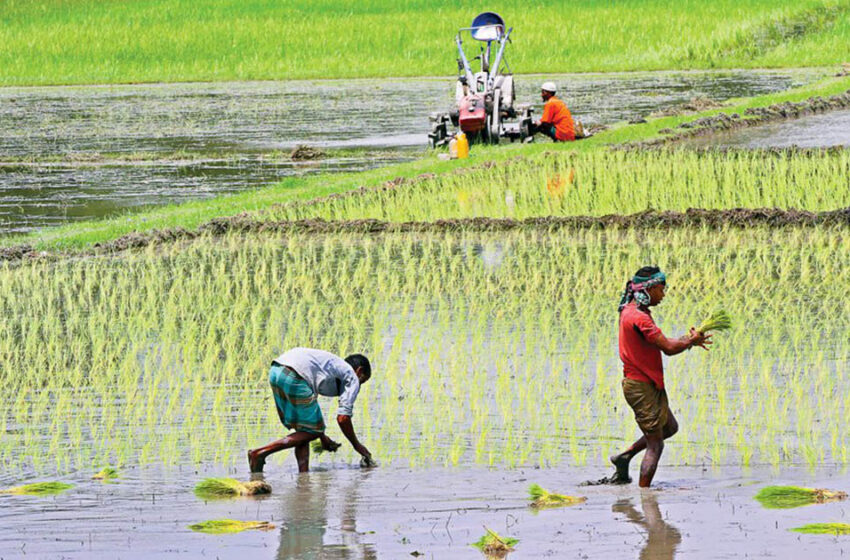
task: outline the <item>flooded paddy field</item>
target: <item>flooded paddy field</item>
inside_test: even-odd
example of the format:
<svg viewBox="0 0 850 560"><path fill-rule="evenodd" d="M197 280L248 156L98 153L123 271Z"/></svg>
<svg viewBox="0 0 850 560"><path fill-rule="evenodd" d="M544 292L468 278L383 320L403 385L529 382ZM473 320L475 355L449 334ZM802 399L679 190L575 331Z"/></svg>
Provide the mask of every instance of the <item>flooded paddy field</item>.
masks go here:
<svg viewBox="0 0 850 560"><path fill-rule="evenodd" d="M751 558L794 559L805 557L837 558L850 551L849 537L798 534L788 529L824 520L846 520L848 504L840 502L783 510L766 510L753 497L761 487L778 482L850 489L850 475L832 470L711 468L663 466L657 488L643 492L636 486L580 487L576 481L599 477L599 470L566 466L558 468L432 468L415 471L391 467L363 471L341 463L322 462L309 474L297 475L292 457L269 466L266 478L274 490L270 496L204 502L193 495L192 489L199 476L211 474L188 469L134 469L113 484L68 477L79 485L63 494L47 498L0 495L0 558L217 558L378 560L386 558L465 559L486 558L471 545L488 529L520 539L509 559L558 558L608 558L670 560L677 558ZM588 498L584 504L537 512L529 507L526 493L532 482ZM265 520L274 526L269 530L216 535L193 532L187 526L208 519Z"/></svg>
<svg viewBox="0 0 850 560"><path fill-rule="evenodd" d="M791 510L765 511L752 498L763 485L782 483L848 490L848 400L839 397L850 387L846 258L850 243L844 229L787 227L778 229L534 230L495 234L478 233L280 236L207 238L111 257L5 264L0 270L0 301L7 315L0 327L1 386L9 397L0 402L0 487L56 479L76 486L53 497L1 495L0 556L98 557L107 551L123 558L159 555L283 558L400 558L417 551L427 558L480 558L469 545L489 528L521 540L511 558L560 557L759 557L840 556L847 537L797 535L788 530L808 522L844 521L846 501ZM274 455L265 469L272 496L206 503L192 495L194 485L208 475L248 479L244 450L283 435L266 381L269 361L282 349L301 344L370 356L375 370L355 406L354 425L380 464L375 470L357 470L351 449L312 458L314 473L297 477L291 455ZM712 352L690 351L667 362L669 400L682 429L666 446L654 490L643 494L635 487L577 486L610 473L606 457L631 441L638 431L621 395L615 309L624 279L645 262L659 263L668 273L668 297L654 314L667 335L678 335L722 306L733 318L733 330L716 335ZM526 490L533 481L559 493L588 497L585 504L533 514L527 507ZM276 529L228 535L197 534L187 525L219 518L272 522ZM89 480L103 465L116 465L121 476L111 484ZM332 418L337 403L320 398L326 418Z"/></svg>
<svg viewBox="0 0 850 560"><path fill-rule="evenodd" d="M207 197L262 186L291 175L364 169L419 157L425 149L429 113L451 106L454 79L427 79L179 84L30 88L0 89L0 192L0 232L21 232L80 219L117 214L136 208ZM518 99L533 104L540 114L539 81L556 79L575 116L587 124L605 124L633 118L701 96L718 100L774 92L808 83L825 75L823 70L781 70L773 71L747 71L519 76ZM316 146L328 152L322 160L303 162L290 160L289 151L301 143Z"/></svg>
<svg viewBox="0 0 850 560"><path fill-rule="evenodd" d="M727 132L720 132L705 136L697 136L680 141L682 145L696 147L768 148L785 148L795 146L803 148L814 148L840 146L850 147L850 111L835 111L825 114L811 115L750 128L741 128Z"/></svg>

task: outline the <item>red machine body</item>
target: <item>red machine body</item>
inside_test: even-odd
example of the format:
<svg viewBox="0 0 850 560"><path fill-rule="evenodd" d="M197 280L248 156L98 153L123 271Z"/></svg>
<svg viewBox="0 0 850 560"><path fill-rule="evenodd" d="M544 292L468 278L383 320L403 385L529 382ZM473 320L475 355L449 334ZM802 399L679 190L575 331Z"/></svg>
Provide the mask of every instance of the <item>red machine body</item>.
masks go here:
<svg viewBox="0 0 850 560"><path fill-rule="evenodd" d="M460 129L467 134L474 134L479 132L485 128L487 120L485 102L483 96L470 94L462 98L458 106L458 121Z"/></svg>

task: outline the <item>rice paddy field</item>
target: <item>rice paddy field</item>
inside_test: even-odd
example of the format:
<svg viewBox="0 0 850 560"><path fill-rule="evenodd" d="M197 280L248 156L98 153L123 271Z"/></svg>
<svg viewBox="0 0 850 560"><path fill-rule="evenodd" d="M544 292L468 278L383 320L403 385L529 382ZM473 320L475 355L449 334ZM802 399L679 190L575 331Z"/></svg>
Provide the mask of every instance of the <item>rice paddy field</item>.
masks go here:
<svg viewBox="0 0 850 560"><path fill-rule="evenodd" d="M338 77L422 76L451 74L455 55L452 38L456 28L468 25L482 7L469 1L449 5L433 0L407 2L336 0L311 1L157 0L130 3L118 0L32 0L0 4L0 61L2 85L248 80ZM507 0L494 7L516 31L517 47L508 62L520 73L718 68L741 68L826 66L844 62L850 31L850 4L845 0L732 0L667 2L657 0L613 3L596 0L537 2Z"/></svg>
<svg viewBox="0 0 850 560"><path fill-rule="evenodd" d="M208 545L270 557L305 558L323 551L344 558L376 558L417 551L436 557L469 558L483 522L521 539L515 557L535 557L578 538L591 557L616 550L621 518L679 538L662 546L699 552L709 545L708 528L724 534L741 518L735 533L769 531L769 540L750 539L750 552L775 551L774 542L800 543L786 531L798 520L843 515L843 503L819 505L804 513L765 514L752 498L759 486L779 479L846 486L848 408L840 395L847 382L849 310L843 295L850 244L844 229L787 227L778 229L535 229L505 233L446 232L434 234L231 236L160 246L121 256L5 264L0 272L0 299L6 317L0 328L0 354L6 398L0 405L2 481L11 486L22 481L58 480L76 487L51 498L1 496L9 523L0 550L9 554L22 543L42 553L88 556L120 547L126 558L172 551L157 532L188 531L192 515L278 523L277 530L228 536L192 535L175 549L197 556ZM300 344L372 356L375 374L358 399L354 425L382 466L375 471L352 470L358 458L345 448L331 458L313 457L316 474L293 480L291 455L281 454L267 466L272 497L203 505L190 491L204 476L247 476L244 450L282 435L265 378L269 362L281 349ZM616 343L616 305L623 280L646 261L670 271L668 297L655 314L666 333L679 334L721 307L736 319L733 331L717 335L713 351L687 353L668 365L668 391L682 430L665 449L659 489L636 499L635 490L607 487L579 488L578 482L608 473L607 455L635 438L634 420L622 401ZM527 509L523 492L532 481L587 499L586 504L535 515ZM710 494L714 512L738 512L683 540L669 516L660 519L659 502L689 522L708 516L704 501ZM30 529L53 527L57 519L66 519L57 542L29 534ZM108 485L89 479L106 464L125 474ZM92 537L75 510L102 520L105 531ZM806 546L835 551L835 541L807 535ZM147 533L120 534L125 523L151 525ZM322 401L328 417L336 404Z"/></svg>
<svg viewBox="0 0 850 560"><path fill-rule="evenodd" d="M451 101L447 77L454 70L452 37L480 8L470 3L340 1L32 0L0 3L0 86L0 164L2 232L30 232L0 243L0 558L246 558L365 560L409 558L838 558L848 549L850 333L850 234L850 157L843 97L827 112L758 126L750 108L845 94L850 26L850 0L671 2L504 2L495 8L516 30L508 62L522 77L522 102L533 102L539 80L557 79L579 119L611 128L580 144L474 147L470 161L444 161L417 151L427 112ZM652 489L599 483L614 470L608 459L640 434L622 394L617 305L626 280L643 265L659 265L667 274L667 298L652 313L667 336L678 336L722 311L731 317L732 329L716 333L711 351L694 350L665 360L667 391L680 431L667 442ZM336 453L311 452L310 474L299 474L291 451L271 457L263 474L250 473L245 451L284 436L268 383L270 360L295 345L369 356L374 370L355 404L353 423L379 466L365 469L347 443ZM109 192L150 205L238 190L290 174L275 186L131 215ZM649 144L723 111L735 126L660 147ZM281 164L282 153L303 142L336 152L323 164ZM330 437L341 442L334 399L320 398ZM32 232L35 227L103 214L113 218ZM680 103L703 94L708 108L684 113ZM611 70L685 70L681 73L605 74ZM322 173L349 165L363 172ZM416 80L347 79L416 76Z"/></svg>

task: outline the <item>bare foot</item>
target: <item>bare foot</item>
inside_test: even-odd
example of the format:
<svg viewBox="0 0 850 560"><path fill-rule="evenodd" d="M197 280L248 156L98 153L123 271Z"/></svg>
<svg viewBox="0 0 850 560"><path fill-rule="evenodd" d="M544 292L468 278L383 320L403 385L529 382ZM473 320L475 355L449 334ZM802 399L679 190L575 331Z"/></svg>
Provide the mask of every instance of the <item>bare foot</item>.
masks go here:
<svg viewBox="0 0 850 560"><path fill-rule="evenodd" d="M262 473L265 463L265 458L261 457L257 451L258 450L248 450L248 460L251 473Z"/></svg>
<svg viewBox="0 0 850 560"><path fill-rule="evenodd" d="M617 454L609 457L609 459L616 469L616 473L615 475L618 480L624 482L631 482L629 475L629 467L630 459L621 454Z"/></svg>

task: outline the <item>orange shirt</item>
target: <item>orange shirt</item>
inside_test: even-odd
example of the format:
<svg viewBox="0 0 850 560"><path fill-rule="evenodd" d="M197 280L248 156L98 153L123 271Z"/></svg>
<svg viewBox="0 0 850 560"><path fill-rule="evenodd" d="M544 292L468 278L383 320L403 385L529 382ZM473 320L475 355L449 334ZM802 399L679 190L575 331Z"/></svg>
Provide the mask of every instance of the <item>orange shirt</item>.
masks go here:
<svg viewBox="0 0 850 560"><path fill-rule="evenodd" d="M556 129L556 138L561 141L570 141L575 140L575 133L573 120L569 110L563 101L554 96L545 103L541 121L547 123L553 124Z"/></svg>

